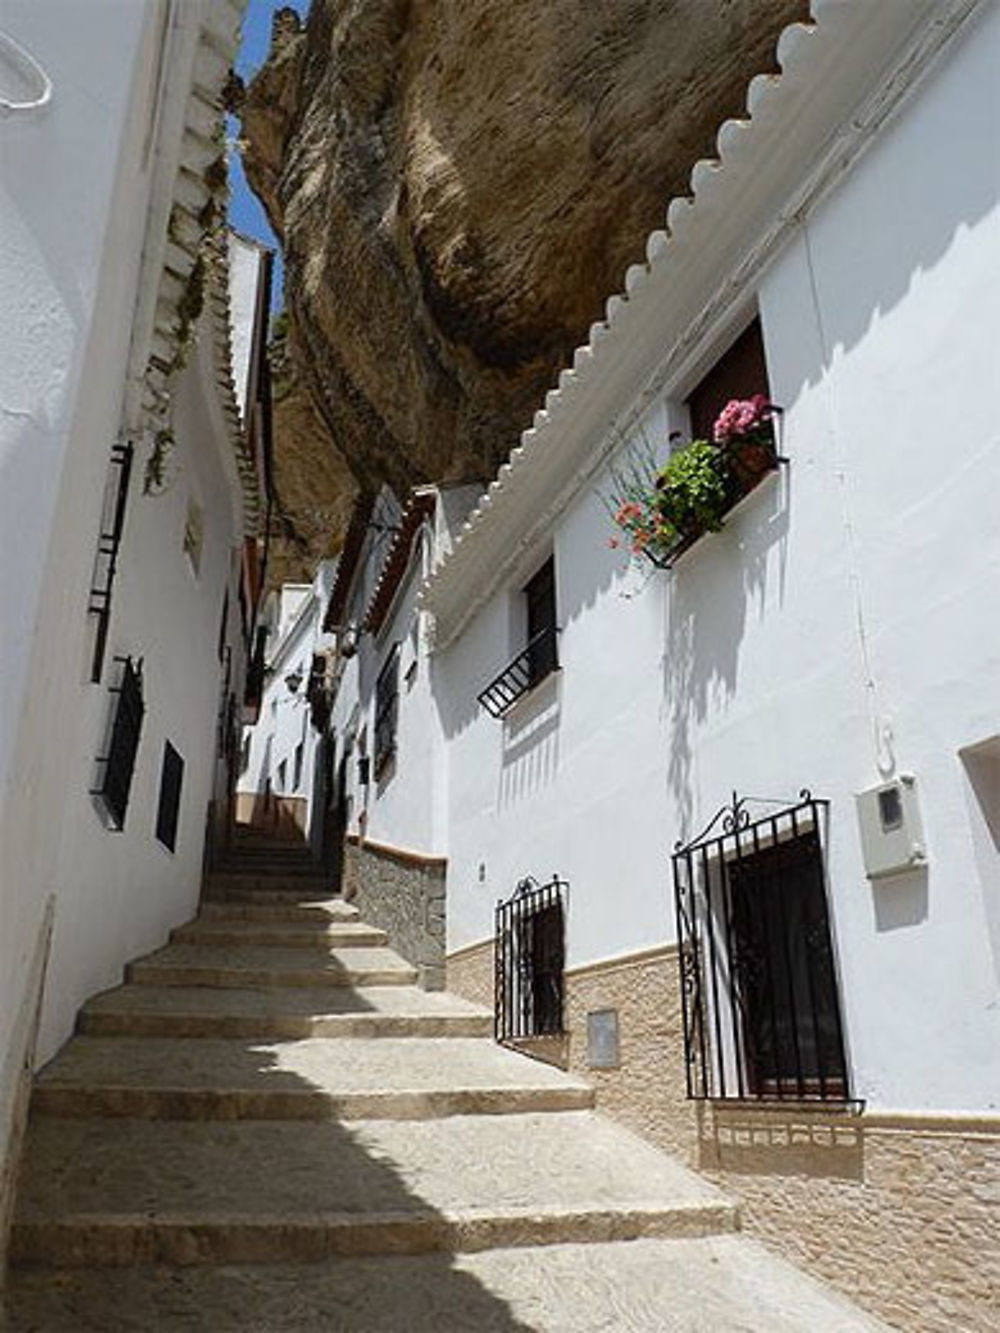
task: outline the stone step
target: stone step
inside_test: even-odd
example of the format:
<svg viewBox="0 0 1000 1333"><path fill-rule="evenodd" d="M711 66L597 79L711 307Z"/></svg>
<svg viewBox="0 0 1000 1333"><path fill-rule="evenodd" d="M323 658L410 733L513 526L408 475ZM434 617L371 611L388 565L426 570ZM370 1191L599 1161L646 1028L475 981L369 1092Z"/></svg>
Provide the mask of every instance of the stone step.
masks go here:
<svg viewBox="0 0 1000 1333"><path fill-rule="evenodd" d="M32 1102L33 1113L73 1118L128 1117L173 1120L314 1120L374 1118L416 1120L447 1116L589 1109L595 1099L592 1087L549 1066L524 1058L479 1038L345 1038L335 1043L324 1039L247 1043L235 1040L77 1036L36 1078Z"/></svg>
<svg viewBox="0 0 1000 1333"><path fill-rule="evenodd" d="M699 1236L736 1229L737 1211L720 1192L671 1159L590 1111L409 1122L362 1121L351 1125L240 1123L220 1126L174 1123L37 1120L31 1130L13 1238L14 1256L19 1262L56 1264L223 1263L314 1261L335 1254L471 1251L497 1246L621 1240L647 1236Z"/></svg>
<svg viewBox="0 0 1000 1333"><path fill-rule="evenodd" d="M254 989L228 989L140 986L126 985L91 999L81 1011L78 1027L83 1034L133 1036L302 1038L313 1037L486 1037L492 1034L493 1014L446 992L426 992L409 986L367 987L361 992L346 987Z"/></svg>
<svg viewBox="0 0 1000 1333"><path fill-rule="evenodd" d="M203 900L199 909L199 917L204 920L235 921L276 921L333 923L359 920L359 913L357 907L338 898L321 899L294 897L275 902L253 902L222 900Z"/></svg>
<svg viewBox="0 0 1000 1333"><path fill-rule="evenodd" d="M343 1258L327 1263L179 1268L167 1274L158 1266L94 1270L27 1268L11 1273L6 1333L188 1333L204 1329L216 1333L471 1333L696 1333L888 1333L888 1328L744 1236L726 1234L693 1239L641 1239L629 1244L554 1245L543 1249L518 1247L452 1255L436 1254Z"/></svg>
<svg viewBox="0 0 1000 1333"><path fill-rule="evenodd" d="M246 890L264 892L274 891L320 895L328 899L332 894L329 877L313 873L295 873L267 874L252 870L244 870L221 873L216 871L206 877L205 889L215 892L225 892L235 890Z"/></svg>
<svg viewBox="0 0 1000 1333"><path fill-rule="evenodd" d="M385 931L357 922L316 923L229 921L208 917L187 923L171 932L171 941L182 944L198 944L209 948L251 945L290 948L378 947L386 945L388 937Z"/></svg>
<svg viewBox="0 0 1000 1333"><path fill-rule="evenodd" d="M207 947L191 944L170 944L157 952L128 966L126 976L132 983L158 986L263 987L289 986L302 987L322 986L411 985L417 981L417 971L387 947L340 947L329 950L315 950L269 946Z"/></svg>
<svg viewBox="0 0 1000 1333"><path fill-rule="evenodd" d="M257 905L292 905L299 903L322 905L336 900L331 898L329 888L321 885L308 886L285 885L279 888L215 883L210 880L205 885L202 895L203 902L238 903Z"/></svg>

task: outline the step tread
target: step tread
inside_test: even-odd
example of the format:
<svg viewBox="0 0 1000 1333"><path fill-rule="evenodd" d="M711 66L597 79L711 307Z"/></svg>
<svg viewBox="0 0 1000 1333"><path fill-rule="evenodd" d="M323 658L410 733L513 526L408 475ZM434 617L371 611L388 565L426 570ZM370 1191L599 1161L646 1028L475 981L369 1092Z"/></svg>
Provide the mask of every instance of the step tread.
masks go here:
<svg viewBox="0 0 1000 1333"><path fill-rule="evenodd" d="M556 1333L772 1333L888 1333L887 1327L745 1236L726 1234L695 1239L637 1240L629 1244L554 1245L543 1248L504 1248L473 1254L345 1258L325 1263L182 1268L169 1273L153 1266L98 1271L27 1269L11 1274L8 1333L102 1333L111 1327L122 1333L179 1333L210 1328L215 1333L413 1333L505 1333L533 1329Z"/></svg>
<svg viewBox="0 0 1000 1333"><path fill-rule="evenodd" d="M218 941L231 942L237 946L250 945L302 947L298 941L310 942L317 947L343 945L349 947L380 947L387 942L386 932L357 920L322 922L308 922L223 920L208 917L196 919L173 931L175 942L195 944L201 942L214 946Z"/></svg>
<svg viewBox="0 0 1000 1333"><path fill-rule="evenodd" d="M289 1016L298 1017L381 1015L413 1017L492 1017L490 1011L447 992L428 992L408 986L365 987L360 993L348 987L283 987L272 990L248 988L166 987L124 985L95 996L84 1007L84 1013L168 1014L249 1017Z"/></svg>
<svg viewBox="0 0 1000 1333"><path fill-rule="evenodd" d="M620 1209L662 1210L728 1204L722 1193L673 1159L590 1111L569 1111L555 1116L543 1113L492 1117L460 1116L441 1121L356 1121L348 1128L333 1122L294 1124L255 1122L205 1123L37 1119L30 1129L17 1217L20 1222L103 1214L142 1218L157 1216L272 1219L276 1222L373 1214L496 1213Z"/></svg>
<svg viewBox="0 0 1000 1333"><path fill-rule="evenodd" d="M279 972L308 970L324 973L348 975L363 972L397 973L401 976L416 976L416 970L392 950L384 946L336 947L328 949L314 949L265 945L219 946L200 946L196 944L172 943L131 965L138 972L152 974L158 969L218 969Z"/></svg>
<svg viewBox="0 0 1000 1333"><path fill-rule="evenodd" d="M325 1093L330 1095L494 1089L499 1090L591 1090L588 1084L561 1071L513 1053L480 1038L345 1038L336 1042L320 1038L254 1042L223 1039L75 1036L36 1078L36 1088L115 1087L182 1090Z"/></svg>

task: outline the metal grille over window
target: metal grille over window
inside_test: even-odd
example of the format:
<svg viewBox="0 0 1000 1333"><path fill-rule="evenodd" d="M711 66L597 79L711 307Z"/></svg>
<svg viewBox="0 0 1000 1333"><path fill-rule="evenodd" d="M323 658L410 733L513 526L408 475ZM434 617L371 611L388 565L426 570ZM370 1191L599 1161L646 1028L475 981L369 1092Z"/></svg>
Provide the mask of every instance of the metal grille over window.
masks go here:
<svg viewBox="0 0 1000 1333"><path fill-rule="evenodd" d="M374 766L375 778L379 778L396 752L400 647L395 643L376 681Z"/></svg>
<svg viewBox="0 0 1000 1333"><path fill-rule="evenodd" d="M130 442L115 444L111 453L111 472L105 494L105 510L98 542L94 571L88 601L88 612L97 617L90 678L93 684L99 682L102 675L110 617L111 600L124 524L126 505L135 447Z"/></svg>
<svg viewBox="0 0 1000 1333"><path fill-rule="evenodd" d="M823 843L829 803L802 792L799 804L753 821L744 798L721 810L697 840L676 847L673 862L688 1097L698 1099L846 1101L850 1100L837 983L826 896Z"/></svg>
<svg viewBox="0 0 1000 1333"><path fill-rule="evenodd" d="M164 747L156 827L156 837L170 852L175 850L179 817L181 791L183 781L184 759L170 742L166 741Z"/></svg>
<svg viewBox="0 0 1000 1333"><path fill-rule="evenodd" d="M530 877L520 882L511 898L497 904L495 935L495 1034L497 1042L508 1043L524 1038L560 1035L564 1032L565 923L569 884L555 877L543 886Z"/></svg>
<svg viewBox="0 0 1000 1333"><path fill-rule="evenodd" d="M123 829L126 815L135 763L144 714L141 659L135 663L130 657L115 657L114 661L122 663L123 669L120 684L109 691L116 699L107 752L96 761L103 767L102 782L90 792L101 804L106 814L109 826L118 832Z"/></svg>

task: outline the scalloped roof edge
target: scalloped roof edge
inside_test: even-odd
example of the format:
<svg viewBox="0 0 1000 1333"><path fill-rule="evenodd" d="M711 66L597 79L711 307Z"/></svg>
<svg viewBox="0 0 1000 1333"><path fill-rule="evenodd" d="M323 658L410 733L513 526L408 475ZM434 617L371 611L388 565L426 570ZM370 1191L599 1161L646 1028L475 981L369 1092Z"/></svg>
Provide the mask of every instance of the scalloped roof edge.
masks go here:
<svg viewBox="0 0 1000 1333"><path fill-rule="evenodd" d="M793 180L793 197L777 218L786 228L832 184L828 178L801 190L802 178L815 176L818 151L832 179L839 178L951 37L986 0L882 0L878 10L834 0L811 0L809 23L795 22L782 30L775 49L780 74L758 74L747 84L746 117L724 121L716 134L717 157L696 162L690 174L690 194L671 199L666 210L666 228L652 231L646 240L645 262L631 265L624 275L624 290L607 298L604 320L595 323L524 432L456 536L453 547L421 585L418 603L436 616L435 649L452 641L499 585L511 564L533 540L546 511L530 501L540 495L558 512L550 497L588 472L579 441L568 440L570 419L586 406L592 414L609 413L597 440L586 439L592 453L614 428L615 419L671 355L666 346L653 367L643 364L631 377L622 371L628 338L657 324L648 311L653 291L663 304L683 277L681 262L700 229L699 245L709 253L724 248L727 197L755 172L766 182L769 152L797 137L795 162L776 175L767 203ZM790 114L824 99L840 110L838 120L827 122L825 141L815 104L811 119ZM737 265L727 265L727 288L734 286L734 274L753 274L761 267L729 240ZM600 390L600 377L627 382L615 413ZM515 545L508 543L500 560L491 546L520 526L529 528ZM811 136L802 133L802 119L809 121ZM511 521L527 515L527 525ZM850 114L861 104L865 114Z"/></svg>

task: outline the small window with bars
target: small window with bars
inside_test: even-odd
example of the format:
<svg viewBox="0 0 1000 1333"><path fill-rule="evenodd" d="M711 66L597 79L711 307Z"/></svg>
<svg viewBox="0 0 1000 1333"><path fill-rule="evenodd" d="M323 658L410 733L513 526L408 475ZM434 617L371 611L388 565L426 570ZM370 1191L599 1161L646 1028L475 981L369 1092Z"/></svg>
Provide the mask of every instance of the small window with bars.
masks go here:
<svg viewBox="0 0 1000 1333"><path fill-rule="evenodd" d="M376 779L381 778L396 755L397 745L400 646L397 642L392 648L377 678L375 700L375 724L374 771Z"/></svg>
<svg viewBox="0 0 1000 1333"><path fill-rule="evenodd" d="M123 664L120 684L110 690L115 699L106 754L97 759L102 772L100 785L91 791L103 812L109 828L120 832L124 827L144 714L142 660L134 661L129 657L115 657L115 661Z"/></svg>
<svg viewBox="0 0 1000 1333"><path fill-rule="evenodd" d="M564 1031L565 949L565 927L568 884L557 877L543 885L529 877L519 883L511 898L497 904L495 924L495 1038L502 1043L515 1043L520 1039L562 1035Z"/></svg>
<svg viewBox="0 0 1000 1333"><path fill-rule="evenodd" d="M172 853L176 846L184 768L184 759L170 742L166 741L164 747L156 825L156 839Z"/></svg>

